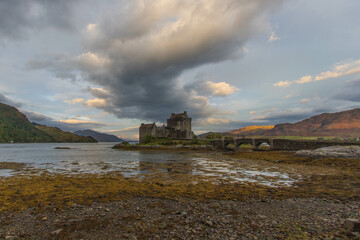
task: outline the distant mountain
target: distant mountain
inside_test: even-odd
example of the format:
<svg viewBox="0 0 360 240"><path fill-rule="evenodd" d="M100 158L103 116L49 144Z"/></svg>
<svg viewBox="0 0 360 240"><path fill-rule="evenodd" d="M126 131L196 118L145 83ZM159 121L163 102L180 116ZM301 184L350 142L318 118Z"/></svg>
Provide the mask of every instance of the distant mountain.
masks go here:
<svg viewBox="0 0 360 240"><path fill-rule="evenodd" d="M292 124L288 123L276 125L273 129L266 131L264 135L271 136L323 136L346 137L360 137L360 108L351 110L334 113L324 113L296 123Z"/></svg>
<svg viewBox="0 0 360 240"><path fill-rule="evenodd" d="M104 133L102 133L87 129L88 130L80 130L73 133L80 136L90 136L97 140L99 142L124 142L124 140L117 137L117 136Z"/></svg>
<svg viewBox="0 0 360 240"><path fill-rule="evenodd" d="M246 127L245 127L238 129L227 132L224 134L242 135L253 135L251 136L258 135L262 135L267 131L274 128L274 126L248 126Z"/></svg>
<svg viewBox="0 0 360 240"><path fill-rule="evenodd" d="M80 136L70 132L66 132L61 130L61 129L54 127L50 127L43 125L36 124L35 127L40 130L53 137L54 140L52 141L57 142L63 142L78 143L82 142L89 143L95 143L98 141L97 140L89 136Z"/></svg>
<svg viewBox="0 0 360 240"><path fill-rule="evenodd" d="M13 142L17 143L24 142L96 142L96 140L92 138L85 137L81 137L71 133L65 132L57 128L53 128L49 127L43 125L33 124L27 119L27 117L14 107L1 103L0 104L0 143Z"/></svg>

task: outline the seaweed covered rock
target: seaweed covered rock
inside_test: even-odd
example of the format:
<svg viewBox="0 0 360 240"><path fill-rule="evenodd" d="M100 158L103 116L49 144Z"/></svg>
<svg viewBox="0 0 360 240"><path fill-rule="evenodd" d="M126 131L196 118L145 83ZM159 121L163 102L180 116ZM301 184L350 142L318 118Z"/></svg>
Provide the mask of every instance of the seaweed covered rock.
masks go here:
<svg viewBox="0 0 360 240"><path fill-rule="evenodd" d="M356 159L360 159L360 146L333 146L329 147L325 147L313 150L306 150L296 151L295 156L303 157L320 158L339 158Z"/></svg>

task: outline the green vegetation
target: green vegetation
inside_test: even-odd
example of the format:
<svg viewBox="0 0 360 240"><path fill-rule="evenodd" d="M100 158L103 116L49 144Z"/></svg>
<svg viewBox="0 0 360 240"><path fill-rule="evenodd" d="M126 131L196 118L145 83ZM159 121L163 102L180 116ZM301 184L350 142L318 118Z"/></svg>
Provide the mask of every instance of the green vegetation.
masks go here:
<svg viewBox="0 0 360 240"><path fill-rule="evenodd" d="M117 172L102 175L92 174L67 175L61 174L52 174L45 172L34 174L31 169L22 171L22 175L18 175L3 179L0 183L0 212L24 210L30 207L38 207L38 209L49 207L59 209L74 204L90 204L95 201L106 202L130 198L135 196L152 197L178 200L182 198L187 198L205 201L211 199L217 199L224 200L228 199L237 200L243 200L249 198L263 199L268 198L278 199L295 198L317 198L347 200L360 200L360 191L358 187L360 179L360 162L356 159L315 159L296 157L290 152L263 152L235 152L217 155L216 158L230 158L242 160L256 159L265 167L271 166L286 169L296 169L295 173L305 176L292 187L282 187L274 188L249 182L234 182L222 180L220 184L213 184L219 181L215 177L187 174L183 173L184 165L169 165L174 169L179 167L179 171L161 172L130 177L126 177ZM7 168L17 168L23 166L3 166Z"/></svg>
<svg viewBox="0 0 360 240"><path fill-rule="evenodd" d="M49 142L53 138L40 130L34 127L28 120L25 115L24 115L15 108L4 104L0 104L0 142L12 142L10 141L17 142Z"/></svg>
<svg viewBox="0 0 360 240"><path fill-rule="evenodd" d="M74 134L68 132L64 132L57 128L48 127L43 125L37 125L35 126L26 118L27 117L15 108L5 104L0 103L0 143L7 143L12 142L16 143L43 142L97 142L93 138L85 137L81 137Z"/></svg>
<svg viewBox="0 0 360 240"><path fill-rule="evenodd" d="M207 135L206 138L208 140L215 140L222 139L222 134L220 133L211 133Z"/></svg>
<svg viewBox="0 0 360 240"><path fill-rule="evenodd" d="M192 140L174 140L170 138L158 138L150 136L146 136L143 142L137 145L149 145L147 146L158 145L168 146L173 145L185 145L183 146L190 145L208 145L209 143L209 142L205 140L201 140L197 138L195 138Z"/></svg>
<svg viewBox="0 0 360 240"><path fill-rule="evenodd" d="M51 136L53 142L70 142L74 143L79 142L83 142L92 143L97 141L92 138L93 137L85 137L79 136L75 134L69 132L65 132L58 128L54 127L50 127L43 125L36 125L35 127L45 133Z"/></svg>

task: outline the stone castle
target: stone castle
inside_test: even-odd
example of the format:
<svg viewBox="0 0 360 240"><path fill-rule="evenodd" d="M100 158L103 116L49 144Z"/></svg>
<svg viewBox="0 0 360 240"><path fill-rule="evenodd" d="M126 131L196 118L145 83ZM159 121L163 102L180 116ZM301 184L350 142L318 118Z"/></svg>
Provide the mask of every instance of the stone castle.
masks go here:
<svg viewBox="0 0 360 240"><path fill-rule="evenodd" d="M142 123L139 129L139 142L143 142L146 136L149 136L161 138L169 138L179 140L192 140L194 135L191 129L191 118L189 118L185 110L184 113L176 114L172 113L170 118L167 121L167 126L163 125L164 126L158 126L154 123L150 124L146 124Z"/></svg>

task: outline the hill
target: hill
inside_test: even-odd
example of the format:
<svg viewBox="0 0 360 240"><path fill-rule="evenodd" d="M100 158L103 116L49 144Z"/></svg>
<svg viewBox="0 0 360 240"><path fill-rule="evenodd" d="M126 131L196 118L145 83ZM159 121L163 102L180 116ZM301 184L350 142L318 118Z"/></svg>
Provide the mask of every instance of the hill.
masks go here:
<svg viewBox="0 0 360 240"><path fill-rule="evenodd" d="M15 142L19 143L22 142L28 143L33 142L95 142L97 141L91 138L80 137L74 134L61 131L60 129L47 127L43 125L34 125L28 120L26 116L17 109L11 106L1 103L0 104L0 143Z"/></svg>
<svg viewBox="0 0 360 240"><path fill-rule="evenodd" d="M117 136L104 133L102 133L87 129L88 130L80 130L73 133L80 136L89 136L95 139L99 142L124 142L124 140L117 137Z"/></svg>
<svg viewBox="0 0 360 240"><path fill-rule="evenodd" d="M301 121L293 124L288 123L276 125L274 128L265 132L264 135L271 136L324 136L347 137L360 137L360 108L351 110L334 113L324 113Z"/></svg>
<svg viewBox="0 0 360 240"><path fill-rule="evenodd" d="M62 131L61 129L54 127L50 127L43 125L35 125L36 128L53 137L53 142L62 142L81 143L79 142L92 143L96 142L98 141L90 136L80 136L76 134L69 132Z"/></svg>
<svg viewBox="0 0 360 240"><path fill-rule="evenodd" d="M273 126L249 126L245 127L238 129L227 132L226 133L226 134L241 135L263 135L266 131L271 129L275 127Z"/></svg>

